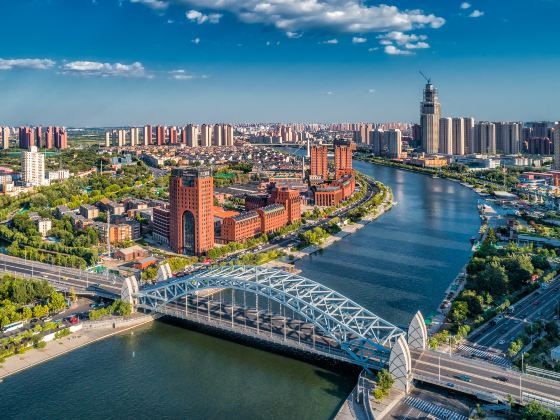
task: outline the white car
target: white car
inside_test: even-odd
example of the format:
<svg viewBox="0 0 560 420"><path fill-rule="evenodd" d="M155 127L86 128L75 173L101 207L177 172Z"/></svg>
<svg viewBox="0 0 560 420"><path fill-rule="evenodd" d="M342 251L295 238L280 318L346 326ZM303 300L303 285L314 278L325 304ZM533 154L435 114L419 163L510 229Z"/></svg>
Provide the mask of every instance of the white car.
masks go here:
<svg viewBox="0 0 560 420"><path fill-rule="evenodd" d="M501 339L503 340L500 340L498 344L501 345L505 344L505 340Z"/></svg>

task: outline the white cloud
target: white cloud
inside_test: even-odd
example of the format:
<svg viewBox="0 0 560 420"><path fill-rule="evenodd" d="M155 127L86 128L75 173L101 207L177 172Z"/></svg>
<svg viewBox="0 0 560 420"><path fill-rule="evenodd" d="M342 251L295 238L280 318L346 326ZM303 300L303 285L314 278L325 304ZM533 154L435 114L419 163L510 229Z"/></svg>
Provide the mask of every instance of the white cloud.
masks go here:
<svg viewBox="0 0 560 420"><path fill-rule="evenodd" d="M379 50L379 48L377 47L372 47L368 49L368 52L374 52Z"/></svg>
<svg viewBox="0 0 560 420"><path fill-rule="evenodd" d="M406 34L402 32L398 31L393 31L386 34L380 35L376 38L381 39L380 44L384 45L388 45L393 42L397 44L402 46L408 43L420 41L424 41L427 39L427 35Z"/></svg>
<svg viewBox="0 0 560 420"><path fill-rule="evenodd" d="M307 29L316 29L342 33L365 33L394 31L406 31L425 27L438 28L445 24L445 19L426 13L421 9L402 10L397 7L383 4L379 5L368 5L362 0L164 0L130 0L134 2L141 2L153 8L162 9L172 3L180 5L187 5L199 9L230 13L238 17L241 22L253 24L257 23L271 25L284 32L300 32Z"/></svg>
<svg viewBox="0 0 560 420"><path fill-rule="evenodd" d="M191 40L191 42L195 44L199 44L201 40L199 37L197 37Z"/></svg>
<svg viewBox="0 0 560 420"><path fill-rule="evenodd" d="M477 18L483 16L484 14L484 12L479 10L475 10L468 16L472 18Z"/></svg>
<svg viewBox="0 0 560 420"><path fill-rule="evenodd" d="M339 43L338 39L331 39L321 42L324 44L328 44L335 45Z"/></svg>
<svg viewBox="0 0 560 420"><path fill-rule="evenodd" d="M352 39L352 43L359 44L359 43L363 43L367 42L367 39L362 37L353 37Z"/></svg>
<svg viewBox="0 0 560 420"><path fill-rule="evenodd" d="M327 95L331 96L332 94L333 96L333 92L331 91L327 91L326 94Z"/></svg>
<svg viewBox="0 0 560 420"><path fill-rule="evenodd" d="M63 74L69 74L89 76L114 77L127 77L150 78L154 77L151 74L147 73L141 62L135 62L131 64L111 63L107 63L88 61L72 61L64 64L61 69Z"/></svg>
<svg viewBox="0 0 560 420"><path fill-rule="evenodd" d="M178 80L182 80L182 81L186 80L201 79L205 79L209 77L206 75L197 75L190 73L183 69L177 69L179 70L174 70L169 72L170 76L171 79Z"/></svg>
<svg viewBox="0 0 560 420"><path fill-rule="evenodd" d="M187 19L195 22L199 24L202 24L206 22L213 24L217 24L220 20L223 15L218 13L214 13L206 15L199 11L195 10L189 10L186 14Z"/></svg>
<svg viewBox="0 0 560 420"><path fill-rule="evenodd" d="M300 33L289 31L287 31L286 34L287 37L292 39L296 39L301 37L303 35Z"/></svg>
<svg viewBox="0 0 560 420"><path fill-rule="evenodd" d="M377 90L373 88L369 88L371 89L368 89L368 93L370 94L374 94L376 91Z"/></svg>
<svg viewBox="0 0 560 420"><path fill-rule="evenodd" d="M463 2L462 4L461 2L460 8L464 10L468 9L472 6L471 4L467 2Z"/></svg>
<svg viewBox="0 0 560 420"><path fill-rule="evenodd" d="M131 3L136 3L143 4L155 10L164 10L168 7L169 3L168 1L160 0L130 0Z"/></svg>
<svg viewBox="0 0 560 420"><path fill-rule="evenodd" d="M43 70L52 68L55 64L55 61L48 59L29 58L21 59L4 59L0 58L0 70L24 69L28 69Z"/></svg>
<svg viewBox="0 0 560 420"><path fill-rule="evenodd" d="M430 48L430 45L428 43L424 42L419 42L415 43L409 43L405 44L405 48L410 49L425 49Z"/></svg>
<svg viewBox="0 0 560 420"><path fill-rule="evenodd" d="M424 35L408 34L398 31L393 31L386 34L380 35L378 37L380 45L385 46L385 53L392 55L409 55L412 53L405 50L418 49L426 49L431 47L426 41L428 36Z"/></svg>
<svg viewBox="0 0 560 420"><path fill-rule="evenodd" d="M393 45L386 45L384 49L385 53L391 55L410 55L413 53L412 52L398 48Z"/></svg>

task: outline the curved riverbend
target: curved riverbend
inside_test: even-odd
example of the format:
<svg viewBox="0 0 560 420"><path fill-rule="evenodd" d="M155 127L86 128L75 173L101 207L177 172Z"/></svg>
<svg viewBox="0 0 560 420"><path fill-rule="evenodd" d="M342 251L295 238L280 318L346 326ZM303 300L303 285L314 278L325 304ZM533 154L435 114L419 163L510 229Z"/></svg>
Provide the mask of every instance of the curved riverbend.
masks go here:
<svg viewBox="0 0 560 420"><path fill-rule="evenodd" d="M133 418L218 418L315 419L332 417L353 387L356 378L350 373L335 373L306 363L163 323L157 323L93 344L8 378L0 386L0 411L5 418L109 419ZM357 161L354 167L391 187L398 205L374 222L317 254L296 263L305 275L345 294L393 323L405 325L417 308L428 313L435 311L447 286L469 258L469 238L475 234L479 226L476 208L477 196L470 190L450 181Z"/></svg>

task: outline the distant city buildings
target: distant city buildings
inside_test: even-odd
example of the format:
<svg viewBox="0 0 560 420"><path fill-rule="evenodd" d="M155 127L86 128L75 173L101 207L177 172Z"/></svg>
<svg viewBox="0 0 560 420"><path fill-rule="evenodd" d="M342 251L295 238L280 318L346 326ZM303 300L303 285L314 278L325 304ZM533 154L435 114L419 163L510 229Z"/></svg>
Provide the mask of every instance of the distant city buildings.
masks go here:
<svg viewBox="0 0 560 420"><path fill-rule="evenodd" d="M60 149L64 149L68 148L68 142L67 133L65 129L61 127L51 126L47 127L44 131L42 127L29 127L23 126L18 128L18 146L22 149L29 149L34 146L38 148L53 149L53 148ZM3 143L4 148L7 148L5 143Z"/></svg>

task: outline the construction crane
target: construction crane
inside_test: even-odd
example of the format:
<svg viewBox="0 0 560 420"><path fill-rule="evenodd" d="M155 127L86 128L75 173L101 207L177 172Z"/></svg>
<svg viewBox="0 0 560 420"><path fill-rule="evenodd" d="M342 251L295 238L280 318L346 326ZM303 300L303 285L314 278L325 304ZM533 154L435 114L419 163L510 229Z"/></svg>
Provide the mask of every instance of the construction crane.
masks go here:
<svg viewBox="0 0 560 420"><path fill-rule="evenodd" d="M422 71L419 71L420 75L427 81L427 84L431 84L431 78L427 77Z"/></svg>

